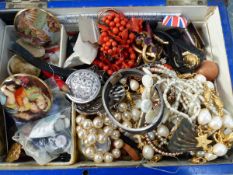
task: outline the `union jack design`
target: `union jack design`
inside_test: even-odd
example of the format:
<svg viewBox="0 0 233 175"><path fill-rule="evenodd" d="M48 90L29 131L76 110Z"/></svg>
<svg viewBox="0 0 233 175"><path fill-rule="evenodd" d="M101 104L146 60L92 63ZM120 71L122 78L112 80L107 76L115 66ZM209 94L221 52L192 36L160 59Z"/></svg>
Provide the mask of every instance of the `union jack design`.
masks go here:
<svg viewBox="0 0 233 175"><path fill-rule="evenodd" d="M186 28L188 23L187 19L185 17L179 16L166 16L163 20L162 25L165 26L173 27Z"/></svg>

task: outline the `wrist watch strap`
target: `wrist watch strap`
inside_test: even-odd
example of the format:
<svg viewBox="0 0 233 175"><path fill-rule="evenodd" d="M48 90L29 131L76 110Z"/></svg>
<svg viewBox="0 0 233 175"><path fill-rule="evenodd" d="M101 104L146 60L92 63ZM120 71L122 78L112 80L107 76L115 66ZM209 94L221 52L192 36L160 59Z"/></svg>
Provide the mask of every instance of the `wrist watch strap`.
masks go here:
<svg viewBox="0 0 233 175"><path fill-rule="evenodd" d="M23 59L31 64L36 67L44 71L47 71L53 74L61 76L64 78L66 78L75 70L71 69L67 69L61 68L60 67L49 64L42 60L38 58L36 58L28 51L23 47L15 42L10 49L18 55L22 57Z"/></svg>

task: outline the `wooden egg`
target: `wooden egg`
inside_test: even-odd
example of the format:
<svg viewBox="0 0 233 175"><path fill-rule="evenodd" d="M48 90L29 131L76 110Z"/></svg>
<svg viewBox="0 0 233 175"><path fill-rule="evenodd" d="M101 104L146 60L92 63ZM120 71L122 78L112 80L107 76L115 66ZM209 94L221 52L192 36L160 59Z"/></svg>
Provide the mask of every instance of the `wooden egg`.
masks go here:
<svg viewBox="0 0 233 175"><path fill-rule="evenodd" d="M207 79L209 81L214 81L217 77L219 73L219 69L218 65L214 62L212 61L206 60L202 62L200 66L196 71L196 73L204 75Z"/></svg>

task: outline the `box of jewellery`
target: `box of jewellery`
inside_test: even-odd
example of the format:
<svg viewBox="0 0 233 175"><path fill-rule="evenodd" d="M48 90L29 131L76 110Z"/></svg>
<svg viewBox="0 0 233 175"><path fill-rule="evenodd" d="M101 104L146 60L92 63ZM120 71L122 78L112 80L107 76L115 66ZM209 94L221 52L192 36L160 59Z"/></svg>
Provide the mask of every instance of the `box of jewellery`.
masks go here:
<svg viewBox="0 0 233 175"><path fill-rule="evenodd" d="M7 143L1 143L5 150L0 165L18 168L40 165L49 165L53 167L82 167L147 166L152 167L156 166L221 163L232 162L229 158L232 154L233 134L233 102L231 70L229 66L232 60L227 55L219 10L218 6L160 6L137 6L135 7L101 7L48 9L28 8L19 11L15 14L11 25L6 25L2 44L0 78L1 82L0 91L0 97L5 123Z"/></svg>

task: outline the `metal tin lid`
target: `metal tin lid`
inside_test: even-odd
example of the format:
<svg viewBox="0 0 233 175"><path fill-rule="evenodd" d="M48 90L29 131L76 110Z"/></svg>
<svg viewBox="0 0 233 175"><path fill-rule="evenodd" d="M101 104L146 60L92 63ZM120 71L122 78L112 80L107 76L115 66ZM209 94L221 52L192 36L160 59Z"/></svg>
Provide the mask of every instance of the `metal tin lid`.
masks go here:
<svg viewBox="0 0 233 175"><path fill-rule="evenodd" d="M90 70L85 69L81 69L74 72L67 78L66 83L69 87L72 93L72 96L71 94L67 94L67 96L68 98L76 103L78 103L82 104L90 102L95 99L98 95L100 91L101 87L101 83L97 74Z"/></svg>

